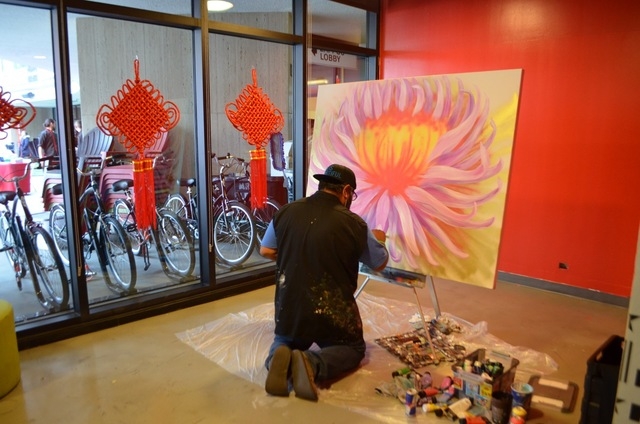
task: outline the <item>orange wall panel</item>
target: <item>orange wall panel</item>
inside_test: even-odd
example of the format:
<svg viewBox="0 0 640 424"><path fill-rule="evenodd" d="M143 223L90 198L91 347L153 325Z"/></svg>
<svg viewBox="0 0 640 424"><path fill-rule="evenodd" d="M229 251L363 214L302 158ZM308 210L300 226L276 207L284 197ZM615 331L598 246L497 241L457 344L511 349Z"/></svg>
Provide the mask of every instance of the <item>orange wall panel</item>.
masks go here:
<svg viewBox="0 0 640 424"><path fill-rule="evenodd" d="M501 271L626 297L631 291L640 214L640 87L640 2L629 0L606 3L598 1L498 0L383 0L381 20L381 78L442 74L520 68L524 70L510 181L498 267ZM559 269L559 262L567 263L569 269Z"/></svg>

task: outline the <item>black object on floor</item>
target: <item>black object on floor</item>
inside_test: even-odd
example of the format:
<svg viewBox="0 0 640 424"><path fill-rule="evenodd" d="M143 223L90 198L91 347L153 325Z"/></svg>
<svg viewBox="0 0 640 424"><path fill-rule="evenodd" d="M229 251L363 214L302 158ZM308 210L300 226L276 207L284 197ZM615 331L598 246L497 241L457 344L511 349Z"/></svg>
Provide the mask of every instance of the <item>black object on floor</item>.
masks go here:
<svg viewBox="0 0 640 424"><path fill-rule="evenodd" d="M613 335L587 360L587 372L584 385L584 395L582 400L580 424L604 424L612 422L619 373L622 356L624 337Z"/></svg>

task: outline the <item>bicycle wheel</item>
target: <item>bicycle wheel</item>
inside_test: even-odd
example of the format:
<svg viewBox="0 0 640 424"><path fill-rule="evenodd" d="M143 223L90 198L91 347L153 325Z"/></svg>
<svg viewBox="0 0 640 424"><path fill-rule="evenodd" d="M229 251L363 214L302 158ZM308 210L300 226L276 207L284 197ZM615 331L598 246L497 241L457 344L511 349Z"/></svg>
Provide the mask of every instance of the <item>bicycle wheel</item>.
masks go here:
<svg viewBox="0 0 640 424"><path fill-rule="evenodd" d="M14 233L11 228L7 215L3 214L0 217L0 245L7 255L9 261L16 274L16 277L22 278L26 276L27 268L26 257L23 249L16 245Z"/></svg>
<svg viewBox="0 0 640 424"><path fill-rule="evenodd" d="M125 231L116 218L110 215L106 215L102 217L102 224L100 227L99 240L100 248L103 250L106 257L109 272L105 276L105 281L108 287L113 291L120 294L132 292L135 286L137 274L135 261L128 238Z"/></svg>
<svg viewBox="0 0 640 424"><path fill-rule="evenodd" d="M176 274L182 277L190 276L195 267L195 249L187 228L182 220L177 217L174 213L168 210L160 210L159 213L157 230L159 255L166 265L171 274Z"/></svg>
<svg viewBox="0 0 640 424"><path fill-rule="evenodd" d="M129 239L133 255L140 255L141 247L144 241L144 237L138 228L135 215L129 202L123 199L117 199L114 205L114 212L115 216L124 229Z"/></svg>
<svg viewBox="0 0 640 424"><path fill-rule="evenodd" d="M54 204L50 211L49 220L49 228L57 251L64 265L69 267L69 249L67 229L66 224L65 211L63 206L59 204Z"/></svg>
<svg viewBox="0 0 640 424"><path fill-rule="evenodd" d="M31 229L31 237L32 245L34 249L32 258L36 275L33 275L33 283L36 294L42 305L48 307L53 306L59 309L63 309L67 308L69 299L69 285L63 263L53 239L49 233L42 227L36 226ZM46 297L42 295L39 282L43 286L49 296Z"/></svg>
<svg viewBox="0 0 640 424"><path fill-rule="evenodd" d="M184 221L191 237L195 249L198 248L196 241L199 240L199 228L197 218L197 213L195 210L195 200L192 200L190 207L187 207L187 201L181 194L177 193L169 196L163 207L164 210L168 210L175 213L177 217Z"/></svg>
<svg viewBox="0 0 640 424"><path fill-rule="evenodd" d="M237 265L242 263L249 258L253 250L255 237L255 224L250 211L244 204L236 201L230 201L226 209L222 209L216 216L214 224L214 235L213 239L216 252L221 261L229 265Z"/></svg>
<svg viewBox="0 0 640 424"><path fill-rule="evenodd" d="M268 198L262 208L256 208L258 207L252 209L252 216L254 217L256 226L256 238L258 246L260 245L263 237L271 221L277 212L280 208L280 204L276 201L270 198Z"/></svg>
<svg viewBox="0 0 640 424"><path fill-rule="evenodd" d="M186 202L183 196L178 193L169 195L162 209L168 210L176 214L180 218L184 220L190 218L188 209L186 206Z"/></svg>

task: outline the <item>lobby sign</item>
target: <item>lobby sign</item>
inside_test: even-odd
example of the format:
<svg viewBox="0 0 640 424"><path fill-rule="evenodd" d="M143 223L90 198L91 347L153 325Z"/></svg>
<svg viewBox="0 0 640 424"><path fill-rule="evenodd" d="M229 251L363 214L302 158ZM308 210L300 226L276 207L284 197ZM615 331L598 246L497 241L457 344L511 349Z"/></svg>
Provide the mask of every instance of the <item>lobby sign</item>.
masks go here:
<svg viewBox="0 0 640 424"><path fill-rule="evenodd" d="M350 69L357 70L357 60L356 56L347 54L340 52L316 49L309 49L309 53L310 63L316 65L320 65L329 67Z"/></svg>

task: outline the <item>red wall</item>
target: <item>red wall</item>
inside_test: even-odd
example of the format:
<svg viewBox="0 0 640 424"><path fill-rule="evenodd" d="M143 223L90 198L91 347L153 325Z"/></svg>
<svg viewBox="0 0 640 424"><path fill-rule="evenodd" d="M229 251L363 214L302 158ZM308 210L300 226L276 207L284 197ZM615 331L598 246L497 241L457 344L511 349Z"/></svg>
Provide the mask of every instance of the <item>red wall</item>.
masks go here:
<svg viewBox="0 0 640 424"><path fill-rule="evenodd" d="M381 78L522 68L523 74L520 103L498 269L510 273L628 297L631 290L640 212L640 1L559 0L383 0L381 19ZM568 269L559 269L559 262L567 263Z"/></svg>

